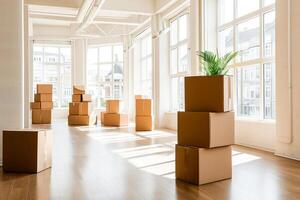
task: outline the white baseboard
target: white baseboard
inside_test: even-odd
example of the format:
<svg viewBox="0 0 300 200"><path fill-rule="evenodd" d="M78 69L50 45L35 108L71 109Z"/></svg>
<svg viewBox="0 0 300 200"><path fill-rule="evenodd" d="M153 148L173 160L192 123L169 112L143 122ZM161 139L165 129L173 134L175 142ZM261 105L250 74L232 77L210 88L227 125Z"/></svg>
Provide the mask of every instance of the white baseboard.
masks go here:
<svg viewBox="0 0 300 200"><path fill-rule="evenodd" d="M289 159L293 160L300 161L300 158L290 156L279 153L275 153L276 156L278 156Z"/></svg>
<svg viewBox="0 0 300 200"><path fill-rule="evenodd" d="M251 145L243 143L238 143L237 141L236 145L238 145L247 147L260 150L272 153L276 154L274 153L276 152L272 149L262 147L253 145Z"/></svg>

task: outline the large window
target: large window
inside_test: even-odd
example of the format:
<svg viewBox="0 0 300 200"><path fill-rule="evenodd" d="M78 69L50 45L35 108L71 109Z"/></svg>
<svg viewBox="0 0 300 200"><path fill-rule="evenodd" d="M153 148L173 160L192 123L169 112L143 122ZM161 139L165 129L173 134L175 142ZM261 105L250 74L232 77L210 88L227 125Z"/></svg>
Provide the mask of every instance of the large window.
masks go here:
<svg viewBox="0 0 300 200"><path fill-rule="evenodd" d="M235 68L236 88L236 97L237 115L241 117L247 117L261 119L275 119L275 0L218 0L219 13L218 20L218 45L219 53L223 55L231 51L239 51L239 55L232 64Z"/></svg>
<svg viewBox="0 0 300 200"><path fill-rule="evenodd" d="M71 46L69 45L61 46L63 45L54 45L34 44L33 51L33 86L34 94L36 91L36 85L40 83L48 83L53 84L53 96L54 108L66 108L71 100L72 87L71 86Z"/></svg>
<svg viewBox="0 0 300 200"><path fill-rule="evenodd" d="M170 90L171 94L171 111L176 111L184 109L184 77L189 73L188 54L188 14L183 14L171 21L170 26L170 66L171 88Z"/></svg>
<svg viewBox="0 0 300 200"><path fill-rule="evenodd" d="M146 96L152 97L152 41L150 29L145 31L147 34L143 37L141 38L140 43L140 55L141 53L140 60L140 68L141 86L143 93L143 95L148 95Z"/></svg>
<svg viewBox="0 0 300 200"><path fill-rule="evenodd" d="M123 45L104 45L102 46L90 46L88 50L87 63L87 87L88 93L92 95L97 105L98 108L104 108L106 99L122 99L123 97Z"/></svg>

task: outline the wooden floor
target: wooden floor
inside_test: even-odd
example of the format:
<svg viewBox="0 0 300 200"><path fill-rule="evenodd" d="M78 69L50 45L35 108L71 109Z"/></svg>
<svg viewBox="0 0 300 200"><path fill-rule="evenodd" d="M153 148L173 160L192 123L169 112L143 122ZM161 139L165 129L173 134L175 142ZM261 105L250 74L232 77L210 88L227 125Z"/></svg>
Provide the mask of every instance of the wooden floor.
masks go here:
<svg viewBox="0 0 300 200"><path fill-rule="evenodd" d="M166 131L159 131L135 133L132 128L76 127L70 128L64 123L60 122L53 125L54 135L53 167L36 175L18 174L5 174L0 168L0 199L37 199L41 200L54 199L70 200L107 199L123 199L134 200L151 199L155 200L166 199L217 199L224 200L229 199L242 200L246 199L253 200L275 200L280 199L287 200L300 199L300 162L290 160L274 156L272 154L252 149L235 146L233 153L233 179L197 187L174 179L174 147L176 140L176 134Z"/></svg>

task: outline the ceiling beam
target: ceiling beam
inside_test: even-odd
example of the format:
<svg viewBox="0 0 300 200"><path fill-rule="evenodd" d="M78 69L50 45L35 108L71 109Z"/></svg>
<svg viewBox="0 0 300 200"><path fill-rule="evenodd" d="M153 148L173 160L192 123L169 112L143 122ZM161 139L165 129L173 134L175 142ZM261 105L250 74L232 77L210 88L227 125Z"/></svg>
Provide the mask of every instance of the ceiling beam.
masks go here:
<svg viewBox="0 0 300 200"><path fill-rule="evenodd" d="M76 8L80 8L82 3L83 3L83 0L24 0L24 3L28 5L37 5L48 6L65 7Z"/></svg>
<svg viewBox="0 0 300 200"><path fill-rule="evenodd" d="M94 21L93 23L98 24L109 24L124 25L137 26L143 23L145 19L144 17L138 17L122 18L104 17L97 17Z"/></svg>

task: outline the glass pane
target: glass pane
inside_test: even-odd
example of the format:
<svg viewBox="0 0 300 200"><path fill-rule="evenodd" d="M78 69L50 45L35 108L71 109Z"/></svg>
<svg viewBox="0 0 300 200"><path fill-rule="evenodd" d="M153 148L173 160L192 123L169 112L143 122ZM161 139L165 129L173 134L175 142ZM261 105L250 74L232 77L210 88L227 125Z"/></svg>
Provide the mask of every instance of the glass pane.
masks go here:
<svg viewBox="0 0 300 200"><path fill-rule="evenodd" d="M257 16L256 18L249 20L238 25L238 32L237 45L239 53L238 57L238 61L246 61L259 58L260 52L260 39L259 19Z"/></svg>
<svg viewBox="0 0 300 200"><path fill-rule="evenodd" d="M96 85L98 84L88 84L87 87L87 93L91 95L92 97L93 102L96 102L96 106L99 107L100 107L99 101L100 102L99 100L98 100L100 96L100 90L98 86Z"/></svg>
<svg viewBox="0 0 300 200"><path fill-rule="evenodd" d="M172 111L178 111L179 109L178 94L179 96L178 91L178 78L172 78L171 81L171 91Z"/></svg>
<svg viewBox="0 0 300 200"><path fill-rule="evenodd" d="M239 68L236 70L237 92L237 104L238 116L249 117L259 118L260 114L260 104L261 100L260 93L260 66L258 65L253 65L251 66L243 67Z"/></svg>
<svg viewBox="0 0 300 200"><path fill-rule="evenodd" d="M113 53L114 55L113 56L114 62L122 62L123 60L123 46L121 45L117 45L119 46L114 46L113 49L114 52Z"/></svg>
<svg viewBox="0 0 300 200"><path fill-rule="evenodd" d="M98 81L101 82L111 82L112 80L112 65L110 64L101 64L99 67L99 74Z"/></svg>
<svg viewBox="0 0 300 200"><path fill-rule="evenodd" d="M228 53L233 51L233 28L231 27L229 28L224 30L219 33L219 52L222 56Z"/></svg>
<svg viewBox="0 0 300 200"><path fill-rule="evenodd" d="M152 59L150 56L147 60L147 80L152 80Z"/></svg>
<svg viewBox="0 0 300 200"><path fill-rule="evenodd" d="M51 63L55 64L59 62L58 56L59 50L58 48L54 47L45 47L44 49L45 53L45 57L44 59L46 63Z"/></svg>
<svg viewBox="0 0 300 200"><path fill-rule="evenodd" d="M187 39L187 15L185 15L181 16L178 20L179 20L179 29L178 27L179 33L179 41L181 41Z"/></svg>
<svg viewBox="0 0 300 200"><path fill-rule="evenodd" d="M60 58L60 62L65 64L67 63L71 63L71 48L60 48L60 52L61 56Z"/></svg>
<svg viewBox="0 0 300 200"><path fill-rule="evenodd" d="M176 21L171 22L171 27L170 32L171 38L170 36L171 40L171 45L173 45L177 44L177 20L174 20Z"/></svg>
<svg viewBox="0 0 300 200"><path fill-rule="evenodd" d="M171 59L170 64L171 68L170 72L171 70L171 74L176 74L177 72L177 49L173 49L175 50L171 50Z"/></svg>
<svg viewBox="0 0 300 200"><path fill-rule="evenodd" d="M123 63L115 63L113 66L114 73L113 76L114 82L123 82Z"/></svg>
<svg viewBox="0 0 300 200"><path fill-rule="evenodd" d="M264 6L267 6L275 3L275 0L264 0Z"/></svg>
<svg viewBox="0 0 300 200"><path fill-rule="evenodd" d="M146 38L144 38L141 43L141 56L142 58L147 56L147 42Z"/></svg>
<svg viewBox="0 0 300 200"><path fill-rule="evenodd" d="M152 53L152 41L151 36L150 34L147 38L147 55L151 55Z"/></svg>
<svg viewBox="0 0 300 200"><path fill-rule="evenodd" d="M178 109L181 111L185 110L184 109L184 77L180 77L179 79L179 83L178 87L179 85L179 89L178 93L179 91L178 100L178 107L179 105Z"/></svg>
<svg viewBox="0 0 300 200"><path fill-rule="evenodd" d="M99 58L100 62L112 62L112 47L110 46L102 46L104 47L100 47L99 50L99 56L100 56Z"/></svg>
<svg viewBox="0 0 300 200"><path fill-rule="evenodd" d="M143 59L142 61L141 72L141 78L142 80L146 80L147 78L147 59Z"/></svg>
<svg viewBox="0 0 300 200"><path fill-rule="evenodd" d="M187 61L188 63L187 54L187 44L185 44L179 47L179 67L178 65L179 69L179 72L186 72L187 70Z"/></svg>
<svg viewBox="0 0 300 200"><path fill-rule="evenodd" d="M90 48L88 49L87 62L90 64L94 64L98 63L98 49L96 48Z"/></svg>
<svg viewBox="0 0 300 200"><path fill-rule="evenodd" d="M260 0L237 0L237 16L240 17L250 13L259 9Z"/></svg>
<svg viewBox="0 0 300 200"><path fill-rule="evenodd" d="M264 118L267 119L275 119L275 97L276 99L275 92L275 70L274 63L266 63L268 64L264 64Z"/></svg>
<svg viewBox="0 0 300 200"><path fill-rule="evenodd" d="M275 12L273 11L265 14L264 15L264 56L266 57L270 57L275 55Z"/></svg>
<svg viewBox="0 0 300 200"><path fill-rule="evenodd" d="M88 65L87 68L87 80L88 84L95 84L97 82L98 74L98 66L96 65Z"/></svg>
<svg viewBox="0 0 300 200"><path fill-rule="evenodd" d="M114 98L117 99L122 99L123 97L123 84L115 84L114 87Z"/></svg>
<svg viewBox="0 0 300 200"><path fill-rule="evenodd" d="M34 85L36 83L42 83L43 81L43 65L38 64L34 64L33 77L33 81Z"/></svg>
<svg viewBox="0 0 300 200"><path fill-rule="evenodd" d="M107 105L105 103L106 99L111 99L113 98L112 93L112 86L109 84L101 84L99 88L99 97L97 99L97 103L98 107L103 108Z"/></svg>
<svg viewBox="0 0 300 200"><path fill-rule="evenodd" d="M59 75L58 70L58 66L56 65L46 65L44 71L45 69L44 76L44 82L47 83L58 83L58 79Z"/></svg>
<svg viewBox="0 0 300 200"><path fill-rule="evenodd" d="M35 45L34 44L33 51L35 54L43 54L43 47Z"/></svg>
<svg viewBox="0 0 300 200"><path fill-rule="evenodd" d="M219 21L220 25L227 23L233 20L234 8L234 0L219 0Z"/></svg>
<svg viewBox="0 0 300 200"><path fill-rule="evenodd" d="M42 63L43 61L43 53L34 53L33 58L33 62L36 63Z"/></svg>

